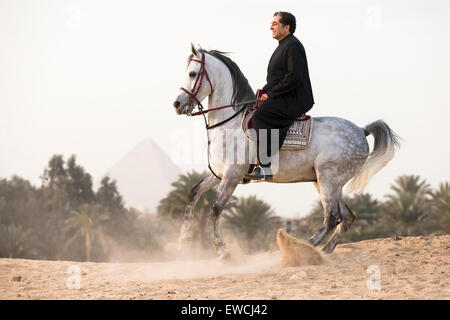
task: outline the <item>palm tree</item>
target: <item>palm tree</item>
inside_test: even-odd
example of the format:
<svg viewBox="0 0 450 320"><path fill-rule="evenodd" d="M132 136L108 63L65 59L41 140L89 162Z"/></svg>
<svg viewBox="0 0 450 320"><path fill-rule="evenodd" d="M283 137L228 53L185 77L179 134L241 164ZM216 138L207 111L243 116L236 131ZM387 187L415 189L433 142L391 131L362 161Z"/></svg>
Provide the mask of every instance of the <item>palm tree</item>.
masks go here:
<svg viewBox="0 0 450 320"><path fill-rule="evenodd" d="M84 238L85 247L86 261L91 261L91 256L92 244L96 239L100 241L103 251L105 252L107 246L105 236L102 230L102 223L109 218L106 214L101 212L101 205L82 204L78 211L72 210L71 215L65 222L66 226L64 228L64 232L69 232L74 231L73 235L66 243L66 249L70 247L70 246L75 240Z"/></svg>
<svg viewBox="0 0 450 320"><path fill-rule="evenodd" d="M377 199L373 199L372 195L368 193L364 193L362 194L356 194L351 197L345 197L345 201L349 207L355 214L356 218L350 229L343 235L343 241L359 241L377 237L382 235L381 230L378 230L377 225L380 215L380 204Z"/></svg>
<svg viewBox="0 0 450 320"><path fill-rule="evenodd" d="M11 258L30 258L34 255L34 251L32 247L34 242L31 238L31 231L28 229L24 230L21 225L10 224L8 225L0 225L0 257Z"/></svg>
<svg viewBox="0 0 450 320"><path fill-rule="evenodd" d="M390 186L395 194L387 195L387 200L384 204L384 219L383 223L385 227L392 232L402 235L421 235L426 227L424 223L430 214L430 205L429 196L431 192L430 186L424 180L420 180L420 176L410 175L402 175L395 180L395 184Z"/></svg>
<svg viewBox="0 0 450 320"><path fill-rule="evenodd" d="M177 181L172 183L173 188L166 197L161 200L157 209L159 216L168 217L172 218L181 222L184 214L191 190L197 184L198 184L205 173L199 173L193 170L185 175L180 175ZM195 232L197 239L202 246L207 246L209 242L205 237L207 224L209 220L209 212L217 196L216 189L212 189L205 193L204 193L197 203L194 218L197 223L197 232ZM225 206L223 210L227 211L235 205L236 198L232 197Z"/></svg>
<svg viewBox="0 0 450 320"><path fill-rule="evenodd" d="M239 198L236 205L230 211L230 212L224 215L224 222L227 226L229 228L242 235L246 242L247 252L253 251L257 246L253 241L258 234L262 234L266 236L270 236L271 232L278 228L281 224L280 218L274 214L269 204L268 204L263 201L258 199L253 195L246 198L242 197Z"/></svg>
<svg viewBox="0 0 450 320"><path fill-rule="evenodd" d="M430 230L433 234L442 233L450 233L450 190L448 182L440 183L438 190L432 192L431 197L432 216L430 226Z"/></svg>
<svg viewBox="0 0 450 320"><path fill-rule="evenodd" d="M161 200L158 206L157 211L160 216L169 217L175 219L181 219L184 214L188 200L190 192L195 185L200 181L203 176L202 174L195 171L191 171L185 175L180 175L178 179L171 184L173 188L166 197ZM210 190L209 193L214 192L215 194L215 190ZM199 201L198 205L201 205L201 201Z"/></svg>

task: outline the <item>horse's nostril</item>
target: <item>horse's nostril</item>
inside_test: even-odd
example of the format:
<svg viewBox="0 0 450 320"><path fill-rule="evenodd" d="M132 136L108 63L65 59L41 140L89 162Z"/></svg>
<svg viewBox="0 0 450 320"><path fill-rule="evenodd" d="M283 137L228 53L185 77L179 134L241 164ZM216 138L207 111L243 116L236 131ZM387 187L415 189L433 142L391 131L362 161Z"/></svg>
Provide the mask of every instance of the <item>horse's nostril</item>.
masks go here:
<svg viewBox="0 0 450 320"><path fill-rule="evenodd" d="M173 104L173 106L177 109L179 109L181 105L180 101L175 101Z"/></svg>

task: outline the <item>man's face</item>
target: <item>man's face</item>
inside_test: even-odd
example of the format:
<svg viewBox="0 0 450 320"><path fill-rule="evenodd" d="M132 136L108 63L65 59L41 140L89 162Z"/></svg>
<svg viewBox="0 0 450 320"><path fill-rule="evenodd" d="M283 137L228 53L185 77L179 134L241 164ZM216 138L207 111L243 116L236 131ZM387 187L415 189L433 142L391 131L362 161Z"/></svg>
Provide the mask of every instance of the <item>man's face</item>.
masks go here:
<svg viewBox="0 0 450 320"><path fill-rule="evenodd" d="M280 41L286 36L289 34L290 25L283 26L280 22L281 17L279 15L275 15L273 18L270 28L272 32L272 37L277 40Z"/></svg>

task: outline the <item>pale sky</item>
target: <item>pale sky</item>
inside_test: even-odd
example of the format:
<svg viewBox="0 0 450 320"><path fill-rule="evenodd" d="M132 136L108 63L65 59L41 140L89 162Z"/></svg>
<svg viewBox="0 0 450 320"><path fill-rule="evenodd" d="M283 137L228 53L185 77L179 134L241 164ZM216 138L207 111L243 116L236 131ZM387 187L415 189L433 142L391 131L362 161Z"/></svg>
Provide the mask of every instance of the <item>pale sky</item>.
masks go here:
<svg viewBox="0 0 450 320"><path fill-rule="evenodd" d="M78 162L97 180L142 139L150 137L163 148L182 170L204 170L206 155L198 141L205 138L202 119L175 115L172 104L182 84L191 42L205 48L231 52L231 57L240 67L255 91L265 84L267 63L278 42L271 38L269 27L274 12L279 10L292 12L296 17L298 26L295 34L305 46L316 105L309 113L313 116L340 116L362 126L382 118L403 138L402 147L392 162L374 177L366 190L380 199L387 193L394 178L402 174L419 174L435 188L439 182L449 180L450 151L447 143L450 108L450 4L447 0L377 0L245 1L88 1L0 0L0 178L16 174L39 186L39 177L52 154L77 155ZM255 184L238 187L236 195L254 194L270 203L279 215L288 216L308 213L314 201L320 199L311 183L296 184ZM177 137L184 132L187 139L184 147L191 150L184 159L178 157Z"/></svg>

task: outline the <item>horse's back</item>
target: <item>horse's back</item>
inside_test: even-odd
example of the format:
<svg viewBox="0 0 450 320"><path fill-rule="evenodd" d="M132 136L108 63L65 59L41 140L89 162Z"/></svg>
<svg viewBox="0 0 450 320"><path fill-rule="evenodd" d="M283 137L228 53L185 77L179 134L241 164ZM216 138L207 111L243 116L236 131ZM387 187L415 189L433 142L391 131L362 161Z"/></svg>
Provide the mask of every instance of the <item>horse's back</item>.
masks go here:
<svg viewBox="0 0 450 320"><path fill-rule="evenodd" d="M363 163L369 154L369 146L364 132L364 128L358 126L354 123L346 119L338 117L318 117L313 119L314 123L313 134L311 138L311 143L313 148L316 152L315 166L324 163L336 162L343 163L347 162L352 163Z"/></svg>
<svg viewBox="0 0 450 320"><path fill-rule="evenodd" d="M360 135L361 133L364 137L364 128L359 127L354 123L346 119L339 117L334 117L328 116L330 117L312 117L314 124L316 128L318 127L324 130L333 130L333 132L340 133Z"/></svg>
<svg viewBox="0 0 450 320"><path fill-rule="evenodd" d="M311 144L327 145L327 147L340 148L346 145L364 146L368 146L364 131L364 128L359 127L354 123L346 119L338 117L313 117L313 130L311 140Z"/></svg>

